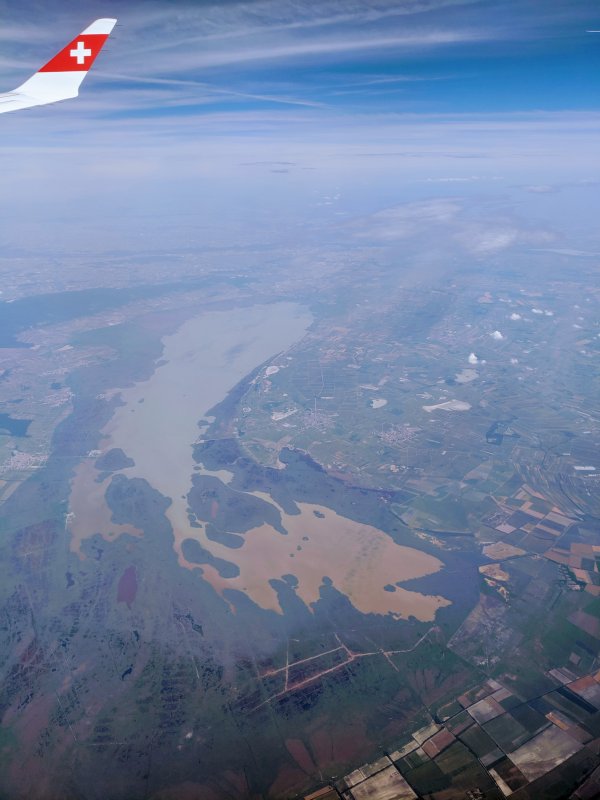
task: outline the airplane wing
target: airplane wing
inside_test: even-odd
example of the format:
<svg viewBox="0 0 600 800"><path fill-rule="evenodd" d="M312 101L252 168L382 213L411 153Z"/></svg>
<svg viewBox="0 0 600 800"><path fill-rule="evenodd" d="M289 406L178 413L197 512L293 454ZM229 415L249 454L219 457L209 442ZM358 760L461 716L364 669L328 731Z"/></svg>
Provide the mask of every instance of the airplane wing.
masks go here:
<svg viewBox="0 0 600 800"><path fill-rule="evenodd" d="M56 102L77 96L82 82L116 23L115 19L97 19L29 79L12 91L0 95L0 113L8 112Z"/></svg>

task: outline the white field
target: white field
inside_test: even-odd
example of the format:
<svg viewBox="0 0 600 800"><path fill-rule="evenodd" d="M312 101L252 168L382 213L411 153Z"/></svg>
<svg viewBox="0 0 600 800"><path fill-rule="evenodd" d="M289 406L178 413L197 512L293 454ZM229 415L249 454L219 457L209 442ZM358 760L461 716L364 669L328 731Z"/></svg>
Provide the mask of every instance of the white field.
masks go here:
<svg viewBox="0 0 600 800"><path fill-rule="evenodd" d="M448 411L466 411L470 409L471 405L464 401L453 399L433 405L423 405L424 410L429 413L438 409Z"/></svg>

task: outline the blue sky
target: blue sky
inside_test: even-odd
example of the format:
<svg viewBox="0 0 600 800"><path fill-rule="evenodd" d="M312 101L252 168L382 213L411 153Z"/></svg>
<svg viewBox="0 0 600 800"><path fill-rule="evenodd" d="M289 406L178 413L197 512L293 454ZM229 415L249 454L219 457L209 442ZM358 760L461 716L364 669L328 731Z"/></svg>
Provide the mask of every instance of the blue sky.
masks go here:
<svg viewBox="0 0 600 800"><path fill-rule="evenodd" d="M246 223L255 232L262 220L285 219L289 228L319 216L372 212L395 203L466 190L498 192L503 186L558 186L596 180L600 126L600 35L585 32L600 27L600 4L584 0L260 0L256 2L122 2L4 2L0 35L0 72L5 89L16 86L94 18L115 15L120 23L75 101L1 117L3 190L0 200L0 241L38 240L48 233L47 221L66 226L73 217L92 230L94 216L114 217L116 227L145 213L167 220L185 212L218 220L226 232ZM524 200L545 202L533 192Z"/></svg>
<svg viewBox="0 0 600 800"><path fill-rule="evenodd" d="M90 2L5 4L0 67L9 84L30 72L69 37L97 16L116 16L120 20L109 51L95 69L95 85L116 95L112 113L161 113L171 116L207 109L249 110L282 105L352 112L438 113L524 110L595 109L598 105L597 73L600 63L598 38L586 30L600 26L600 6L588 0L521 0L517 2L478 0L275 0L238 2Z"/></svg>

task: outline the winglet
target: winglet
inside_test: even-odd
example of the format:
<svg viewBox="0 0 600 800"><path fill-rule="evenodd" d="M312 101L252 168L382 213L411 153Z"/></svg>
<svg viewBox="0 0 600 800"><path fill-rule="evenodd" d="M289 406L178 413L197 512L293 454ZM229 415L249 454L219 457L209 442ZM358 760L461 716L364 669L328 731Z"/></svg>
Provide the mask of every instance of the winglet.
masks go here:
<svg viewBox="0 0 600 800"><path fill-rule="evenodd" d="M94 34L100 34L108 36L112 31L117 21L116 19L110 18L102 18L95 21L84 30L81 35Z"/></svg>
<svg viewBox="0 0 600 800"><path fill-rule="evenodd" d="M78 95L79 87L114 27L116 19L97 19L29 79L14 91L25 96L33 101L28 105L41 105L75 97Z"/></svg>

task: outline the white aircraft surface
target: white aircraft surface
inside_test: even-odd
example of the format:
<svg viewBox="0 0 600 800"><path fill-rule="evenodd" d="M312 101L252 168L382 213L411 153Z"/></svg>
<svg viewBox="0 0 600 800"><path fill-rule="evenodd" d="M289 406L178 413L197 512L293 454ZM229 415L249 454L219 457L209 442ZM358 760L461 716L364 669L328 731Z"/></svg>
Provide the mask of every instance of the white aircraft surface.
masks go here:
<svg viewBox="0 0 600 800"><path fill-rule="evenodd" d="M24 109L36 106L54 103L59 101L76 97L81 84L116 23L116 19L97 19L29 79L12 91L0 95L0 113Z"/></svg>

